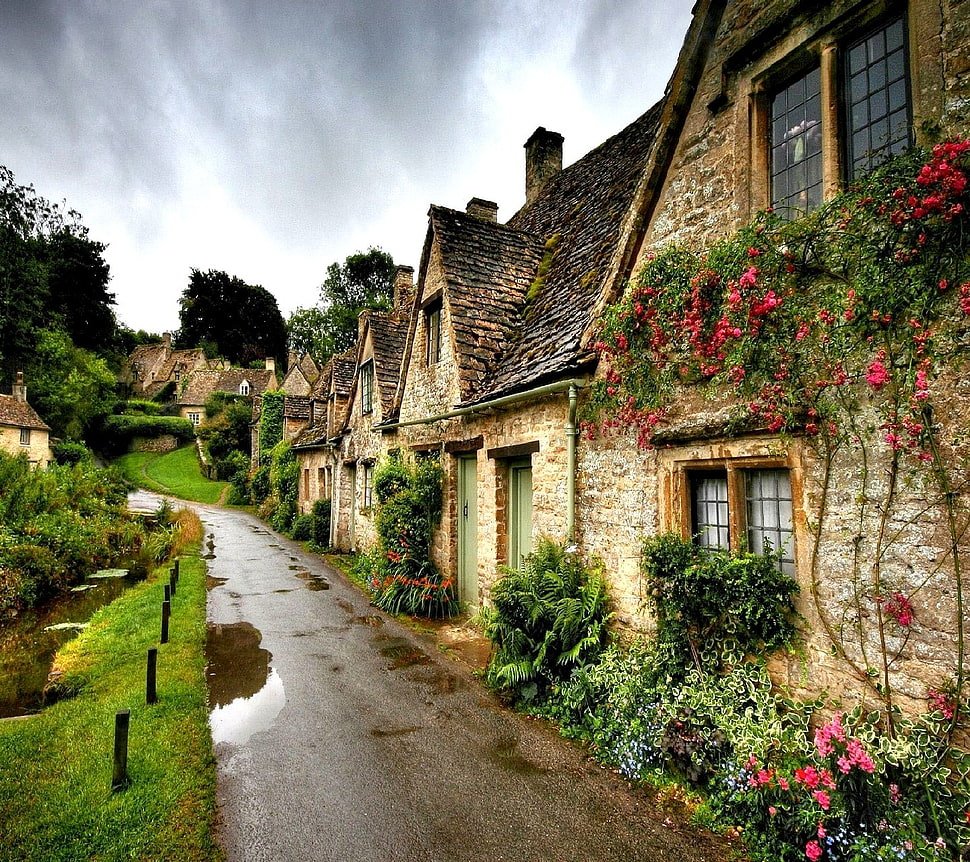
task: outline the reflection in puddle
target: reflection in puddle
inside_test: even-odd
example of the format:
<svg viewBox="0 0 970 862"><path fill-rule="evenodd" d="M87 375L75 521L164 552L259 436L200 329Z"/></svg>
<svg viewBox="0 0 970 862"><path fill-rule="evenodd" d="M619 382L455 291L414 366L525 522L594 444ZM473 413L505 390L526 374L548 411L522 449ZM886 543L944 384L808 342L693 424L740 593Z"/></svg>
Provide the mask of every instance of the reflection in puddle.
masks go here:
<svg viewBox="0 0 970 862"><path fill-rule="evenodd" d="M208 575L206 577L206 588L208 592L226 583L229 578L221 578Z"/></svg>
<svg viewBox="0 0 970 862"><path fill-rule="evenodd" d="M271 653L259 646L262 634L249 623L209 625L206 647L207 664L206 671L211 706L210 723L214 745L223 742L241 746L252 734L270 728L286 702L283 684L278 673L270 665Z"/></svg>

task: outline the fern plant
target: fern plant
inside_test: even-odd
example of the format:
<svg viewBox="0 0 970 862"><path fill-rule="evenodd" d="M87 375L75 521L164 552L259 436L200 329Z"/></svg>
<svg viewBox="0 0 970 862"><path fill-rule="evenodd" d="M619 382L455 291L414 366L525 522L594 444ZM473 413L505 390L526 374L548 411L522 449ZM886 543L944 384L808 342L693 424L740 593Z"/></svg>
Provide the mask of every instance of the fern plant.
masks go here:
<svg viewBox="0 0 970 862"><path fill-rule="evenodd" d="M553 685L566 680L575 669L595 662L608 642L608 623L612 616L603 575L599 567L588 568L578 555L547 539L542 539L520 569L508 569L491 591L491 606L483 611L482 619L485 632L495 647L486 673L486 683L517 701L526 703L543 699Z"/></svg>

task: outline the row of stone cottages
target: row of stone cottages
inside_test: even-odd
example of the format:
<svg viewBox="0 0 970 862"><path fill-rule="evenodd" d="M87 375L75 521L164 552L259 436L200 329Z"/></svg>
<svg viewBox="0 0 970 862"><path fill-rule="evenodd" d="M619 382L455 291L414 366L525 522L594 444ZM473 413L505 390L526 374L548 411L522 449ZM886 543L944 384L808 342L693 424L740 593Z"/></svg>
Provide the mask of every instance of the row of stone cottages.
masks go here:
<svg viewBox="0 0 970 862"><path fill-rule="evenodd" d="M418 272L400 267L392 311L361 316L357 347L326 364L312 392L308 428L294 440L300 467L299 506L306 512L316 498L332 498L334 546L344 550L367 548L375 539L372 483L375 466L392 453L437 456L444 470L445 512L433 546L436 565L455 576L461 600L473 608L484 600L502 565L518 565L539 535L569 541L605 562L622 625L644 624L638 566L643 537L670 530L717 545L761 547L764 537L785 550L782 564L800 583L806 650L775 667L778 679L808 690L858 688L880 636L862 625L871 607L851 621L854 534L872 534L878 505L858 524L851 502L866 492L857 461L845 455L835 466L834 516L820 520L822 472L817 451L804 436L771 434L764 424L732 432L724 407L685 394L649 450L641 451L629 433L581 440L576 419L590 381L603 374L592 346L601 309L618 298L648 251L675 242L701 247L732 232L768 205L812 208L881 156L920 142L926 128L965 134L970 91L967 2L793 2L789 0L700 0L664 98L633 123L564 170L561 136L539 127L526 143L526 202L505 224L498 220L496 204L475 198L464 212L432 205ZM923 609L888 669L897 692L914 699L953 673L955 617L953 562L936 516L912 526L905 543L882 561L882 575ZM895 498L917 511L934 508L914 486ZM854 631L833 650L832 629ZM966 410L950 419L966 424Z"/></svg>

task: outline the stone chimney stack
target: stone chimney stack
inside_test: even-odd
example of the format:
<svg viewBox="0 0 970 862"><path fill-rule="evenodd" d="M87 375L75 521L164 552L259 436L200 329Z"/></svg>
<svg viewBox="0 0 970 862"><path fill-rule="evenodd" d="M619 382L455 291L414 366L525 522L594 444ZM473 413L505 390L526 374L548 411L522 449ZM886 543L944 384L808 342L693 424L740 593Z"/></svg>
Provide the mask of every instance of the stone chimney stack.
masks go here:
<svg viewBox="0 0 970 862"><path fill-rule="evenodd" d="M16 372L15 381L12 387L12 395L14 399L19 402L26 402L27 400L26 387L24 381L24 376L22 371Z"/></svg>
<svg viewBox="0 0 970 862"><path fill-rule="evenodd" d="M466 213L471 216L488 222L497 223L498 205L494 202L475 197L470 200L466 206Z"/></svg>
<svg viewBox="0 0 970 862"><path fill-rule="evenodd" d="M562 147L564 139L561 134L549 131L540 126L533 133L524 145L526 152L526 203L531 203L548 180L562 169Z"/></svg>
<svg viewBox="0 0 970 862"><path fill-rule="evenodd" d="M169 354L172 348L172 344L173 334L170 332L165 332L162 334L163 348L167 356Z"/></svg>
<svg viewBox="0 0 970 862"><path fill-rule="evenodd" d="M265 357L265 370L275 373L276 367L275 358L271 357Z"/></svg>
<svg viewBox="0 0 970 862"><path fill-rule="evenodd" d="M406 265L398 265L396 270L393 288L393 309L409 311L415 297L414 276L414 268Z"/></svg>

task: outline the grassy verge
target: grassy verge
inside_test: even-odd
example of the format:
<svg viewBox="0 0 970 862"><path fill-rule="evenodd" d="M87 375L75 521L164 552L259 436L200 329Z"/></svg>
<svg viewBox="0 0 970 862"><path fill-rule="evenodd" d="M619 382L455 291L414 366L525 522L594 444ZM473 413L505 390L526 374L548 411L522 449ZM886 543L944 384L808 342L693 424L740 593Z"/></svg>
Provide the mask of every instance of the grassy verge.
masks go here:
<svg viewBox="0 0 970 862"><path fill-rule="evenodd" d="M219 503L227 492L228 483L210 480L201 474L194 444L163 454L148 452L136 452L123 455L114 462L132 482L146 489L167 494L186 500L209 504Z"/></svg>
<svg viewBox="0 0 970 862"><path fill-rule="evenodd" d="M215 803L215 767L208 725L204 671L205 615L205 567L197 552L182 557L180 579L173 605L169 643L158 647L158 704L145 706L146 649L158 643L163 570L94 615L89 628L63 648L55 661L66 688L80 690L74 698L54 704L34 718L0 724L0 861L45 860L60 862L83 859L197 862L222 858L213 838ZM110 792L115 712L130 707L129 770L131 785L122 792Z"/></svg>

